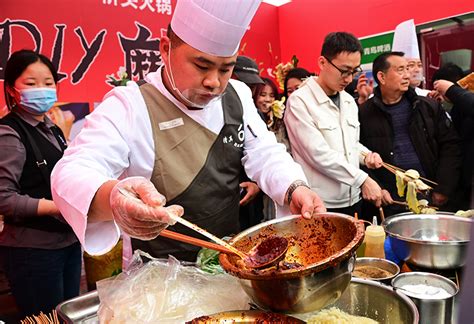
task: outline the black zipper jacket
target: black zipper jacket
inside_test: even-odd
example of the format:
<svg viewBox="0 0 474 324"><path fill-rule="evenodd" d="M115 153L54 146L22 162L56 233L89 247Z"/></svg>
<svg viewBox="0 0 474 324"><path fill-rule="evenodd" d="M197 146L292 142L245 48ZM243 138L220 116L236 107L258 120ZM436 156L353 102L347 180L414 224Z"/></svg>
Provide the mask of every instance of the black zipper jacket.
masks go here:
<svg viewBox="0 0 474 324"><path fill-rule="evenodd" d="M474 93L468 91L456 85L452 85L446 92L446 97L454 104L451 113L454 126L460 136L462 141L463 161L463 165L461 175L461 185L465 191L470 191L472 184L474 164Z"/></svg>
<svg viewBox="0 0 474 324"><path fill-rule="evenodd" d="M414 147L427 178L438 183L434 191L451 197L458 185L462 160L460 140L450 120L439 103L432 99L416 95L415 91L410 88L404 95L411 104L413 110L409 127L409 134ZM391 117L383 108L380 90L377 86L374 92L374 96L361 106L359 110L360 132L360 142L372 151L379 153L383 160L388 163L393 164L393 135L397 130L393 129ZM395 176L386 170L382 168L375 170L370 170L370 174L382 187L390 192L393 198L397 198Z"/></svg>

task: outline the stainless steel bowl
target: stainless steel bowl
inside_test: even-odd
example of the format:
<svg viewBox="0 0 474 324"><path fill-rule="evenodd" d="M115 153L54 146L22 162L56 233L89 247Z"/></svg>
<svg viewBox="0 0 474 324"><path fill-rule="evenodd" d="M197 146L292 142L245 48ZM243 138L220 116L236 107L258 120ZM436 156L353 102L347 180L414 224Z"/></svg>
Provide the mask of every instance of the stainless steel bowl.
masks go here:
<svg viewBox="0 0 474 324"><path fill-rule="evenodd" d="M239 268L238 257L225 254L220 254L220 262L225 271L239 278L242 286L254 304L263 309L267 310L297 313L312 311L319 309L337 300L349 284L357 247L362 243L364 232L364 225L350 216L333 213L322 213L314 216L309 220L297 215L280 218L255 226L241 233L232 239L230 243L242 251L248 251L265 238L275 234L288 238L290 246L284 260L289 263L296 262L299 266L284 270L275 267L262 270L251 270Z"/></svg>
<svg viewBox="0 0 474 324"><path fill-rule="evenodd" d="M380 323L395 324L403 323L406 324L415 324L419 322L419 314L416 306L412 300L403 294L395 290L390 286L385 285L375 281L367 280L356 278L352 278L350 284L339 299L333 304L326 307L327 308L336 307L345 312L352 315L368 317L375 320ZM303 320L309 320L315 313L293 315Z"/></svg>
<svg viewBox="0 0 474 324"><path fill-rule="evenodd" d="M399 266L393 262L386 259L379 258L363 257L359 258L359 256L356 260L353 273L352 274L353 277L378 281L386 283L390 283L391 279L398 275L400 271ZM386 272L383 277L381 272L379 275L380 270ZM358 272L362 272L359 275Z"/></svg>
<svg viewBox="0 0 474 324"><path fill-rule="evenodd" d="M404 213L392 216L386 219L382 223L389 239L393 251L397 257L409 263L419 267L442 270L451 269L456 269L465 265L467 249L470 238L470 228L472 220L468 218L464 218L446 214L418 214Z"/></svg>

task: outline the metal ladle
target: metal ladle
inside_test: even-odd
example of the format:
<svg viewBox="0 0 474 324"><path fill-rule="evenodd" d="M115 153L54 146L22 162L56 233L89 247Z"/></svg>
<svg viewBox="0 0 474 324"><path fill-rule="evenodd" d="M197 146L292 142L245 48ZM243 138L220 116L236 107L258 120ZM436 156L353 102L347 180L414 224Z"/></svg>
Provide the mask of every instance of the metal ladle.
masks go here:
<svg viewBox="0 0 474 324"><path fill-rule="evenodd" d="M169 212L168 215L172 220L181 224L205 236L220 245L225 247L231 252L239 256L243 260L246 267L255 269L268 267L275 264L284 258L285 254L288 249L289 243L287 239L279 236L273 236L265 239L255 246L247 253L240 251L223 240L181 217L175 215ZM135 200L139 203L144 204L144 203L139 197L137 193L126 190L123 188L118 188L118 190L122 195Z"/></svg>

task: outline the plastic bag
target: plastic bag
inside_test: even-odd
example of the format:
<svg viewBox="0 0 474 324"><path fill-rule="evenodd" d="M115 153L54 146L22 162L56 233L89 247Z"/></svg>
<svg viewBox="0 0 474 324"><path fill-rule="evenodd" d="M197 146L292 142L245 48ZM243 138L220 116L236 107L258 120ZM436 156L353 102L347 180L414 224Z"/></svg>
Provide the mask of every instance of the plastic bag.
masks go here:
<svg viewBox="0 0 474 324"><path fill-rule="evenodd" d="M208 274L193 266L187 266L170 256L168 260L156 259L141 251L136 251L129 269L116 277L103 280L97 283L97 289L101 303L98 312L100 323L182 323L197 317L230 310L249 310L249 299L241 287L237 279L227 274ZM152 261L143 264L141 256L145 256Z"/></svg>

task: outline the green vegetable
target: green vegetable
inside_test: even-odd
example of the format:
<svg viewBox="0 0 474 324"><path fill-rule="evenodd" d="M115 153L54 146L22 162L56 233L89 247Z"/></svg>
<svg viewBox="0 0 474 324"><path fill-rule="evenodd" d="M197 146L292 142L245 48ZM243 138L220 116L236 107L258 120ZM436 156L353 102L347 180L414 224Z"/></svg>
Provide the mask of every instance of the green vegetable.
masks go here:
<svg viewBox="0 0 474 324"><path fill-rule="evenodd" d="M219 256L219 252L211 249L203 248L198 252L198 254L196 264L202 270L209 273L214 274L225 273L220 265L218 257Z"/></svg>

